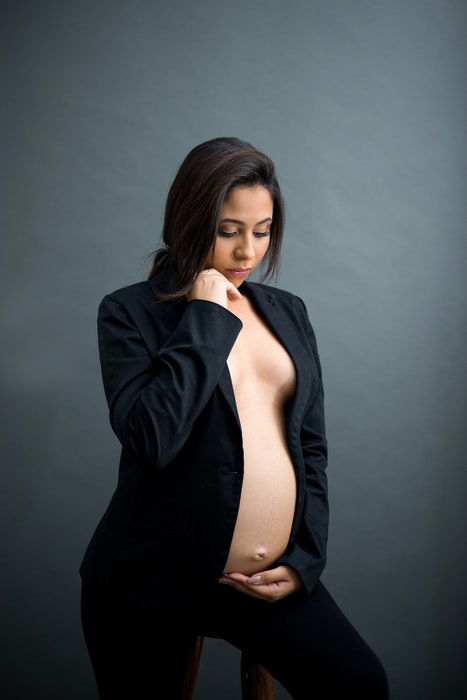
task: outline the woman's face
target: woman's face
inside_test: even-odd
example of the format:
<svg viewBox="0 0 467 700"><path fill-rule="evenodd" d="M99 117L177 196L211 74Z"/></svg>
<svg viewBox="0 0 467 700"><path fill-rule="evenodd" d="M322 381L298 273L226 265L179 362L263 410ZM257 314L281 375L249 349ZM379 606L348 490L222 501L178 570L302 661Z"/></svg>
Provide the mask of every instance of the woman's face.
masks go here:
<svg viewBox="0 0 467 700"><path fill-rule="evenodd" d="M207 257L204 269L215 268L237 287L249 276L265 255L270 242L270 229L273 213L273 200L268 190L262 186L235 186L224 201L221 216L221 221L215 242L214 249ZM248 268L247 275L237 275L231 270L235 268Z"/></svg>

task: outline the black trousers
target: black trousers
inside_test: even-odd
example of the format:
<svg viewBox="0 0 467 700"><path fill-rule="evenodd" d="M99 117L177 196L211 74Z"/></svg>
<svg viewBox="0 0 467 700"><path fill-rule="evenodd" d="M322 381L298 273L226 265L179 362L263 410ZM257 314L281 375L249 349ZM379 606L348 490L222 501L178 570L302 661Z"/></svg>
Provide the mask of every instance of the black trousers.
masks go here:
<svg viewBox="0 0 467 700"><path fill-rule="evenodd" d="M387 676L381 661L342 612L320 579L309 597L304 597L297 592L272 603L245 594L226 584L219 583L197 592L190 604L182 609L145 608L112 600L107 590L82 582L81 597L81 611L83 631L101 699L179 700L189 645L195 634L202 634L203 628L214 632L240 650L245 649L279 681L295 700L319 700L356 697L360 700L387 700L389 693Z"/></svg>

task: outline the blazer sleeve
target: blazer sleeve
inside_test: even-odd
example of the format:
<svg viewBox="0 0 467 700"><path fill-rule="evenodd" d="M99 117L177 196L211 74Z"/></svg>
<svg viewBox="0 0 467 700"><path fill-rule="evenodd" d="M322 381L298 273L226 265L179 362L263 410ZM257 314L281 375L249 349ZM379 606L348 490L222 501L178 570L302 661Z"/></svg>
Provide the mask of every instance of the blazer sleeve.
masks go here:
<svg viewBox="0 0 467 700"><path fill-rule="evenodd" d="M188 302L176 328L155 352L150 353L139 330L126 308L110 295L106 295L99 305L97 323L99 352L103 384L109 410L110 423L123 448L127 449L136 461L158 472L173 460L186 441L195 421L207 403L220 377L229 354L243 323L236 315L218 303L202 299L194 299Z"/></svg>
<svg viewBox="0 0 467 700"><path fill-rule="evenodd" d="M316 584L326 564L329 517L328 486L326 472L328 453L325 425L324 394L322 371L317 346L316 337L308 316L303 299L299 299L307 334L319 373L319 383L317 389L310 397L304 413L300 435L301 448L305 467L305 500L303 514L292 548L278 560L276 564L287 564L296 570L303 583L305 595L309 595Z"/></svg>

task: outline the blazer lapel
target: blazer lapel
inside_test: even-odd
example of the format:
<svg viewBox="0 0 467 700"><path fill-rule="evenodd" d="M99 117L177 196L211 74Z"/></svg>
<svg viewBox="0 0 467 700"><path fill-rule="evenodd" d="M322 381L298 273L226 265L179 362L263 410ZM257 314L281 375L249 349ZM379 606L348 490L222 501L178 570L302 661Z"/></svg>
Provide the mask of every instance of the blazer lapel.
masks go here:
<svg viewBox="0 0 467 700"><path fill-rule="evenodd" d="M296 384L295 393L287 412L287 427L291 437L296 437L292 434L301 424L301 419L311 387L310 356L310 352L298 335L295 324L292 319L286 306L277 300L274 294L257 284L244 280L239 287L239 291L248 296L257 312L288 352L294 364L296 373ZM226 362L218 384L232 412L241 431L241 426L230 371ZM188 301L183 299L177 302L160 304L172 328L175 328L181 317ZM173 271L171 267L166 267L149 280L154 291L169 291Z"/></svg>

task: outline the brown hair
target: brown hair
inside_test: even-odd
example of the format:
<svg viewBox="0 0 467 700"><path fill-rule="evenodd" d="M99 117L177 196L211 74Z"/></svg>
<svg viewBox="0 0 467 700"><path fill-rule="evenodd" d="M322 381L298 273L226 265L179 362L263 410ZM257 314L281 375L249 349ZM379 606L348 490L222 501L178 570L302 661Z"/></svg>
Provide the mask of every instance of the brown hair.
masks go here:
<svg viewBox="0 0 467 700"><path fill-rule="evenodd" d="M271 275L277 276L280 262L279 258L285 219L285 208L273 161L264 153L255 148L252 144L234 137L218 137L199 144L190 151L181 164L170 188L167 198L162 236L165 246L149 253L153 257L152 268L147 279L151 279L161 269L169 265L173 268L175 277L171 293L159 294L157 303L181 299L189 292L197 276L204 268L206 258L216 241L223 202L235 186L263 186L269 191L273 200L273 220L270 230L271 238L265 258L269 262L261 282Z"/></svg>

